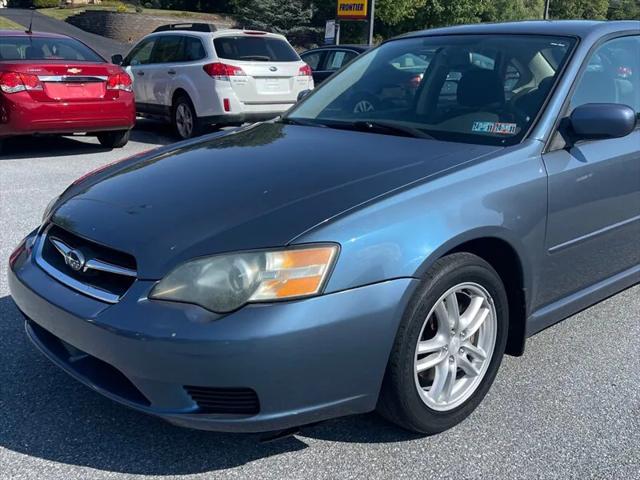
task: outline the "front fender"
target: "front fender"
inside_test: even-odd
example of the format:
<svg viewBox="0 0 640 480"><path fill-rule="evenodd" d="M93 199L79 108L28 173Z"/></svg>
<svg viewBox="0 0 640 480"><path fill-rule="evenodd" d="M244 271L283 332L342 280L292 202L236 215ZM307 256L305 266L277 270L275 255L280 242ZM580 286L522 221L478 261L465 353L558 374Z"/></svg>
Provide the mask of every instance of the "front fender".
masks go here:
<svg viewBox="0 0 640 480"><path fill-rule="evenodd" d="M338 241L342 247L340 257L326 288L327 293L396 278L410 277L419 278L439 258L447 252L468 241L487 237L500 239L511 245L521 258L525 287L535 295L535 273L532 267L544 252L544 241L547 205L547 188L546 173L540 155L541 143L529 142L501 152L481 162L417 185L347 212L322 224L311 231L295 239L295 243L326 241Z"/></svg>

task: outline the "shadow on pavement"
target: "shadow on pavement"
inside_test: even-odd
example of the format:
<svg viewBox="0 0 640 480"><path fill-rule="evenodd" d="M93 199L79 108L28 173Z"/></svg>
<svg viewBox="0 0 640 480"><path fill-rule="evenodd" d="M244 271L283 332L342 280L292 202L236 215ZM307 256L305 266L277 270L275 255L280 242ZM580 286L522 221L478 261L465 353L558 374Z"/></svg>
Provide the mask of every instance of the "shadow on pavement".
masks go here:
<svg viewBox="0 0 640 480"><path fill-rule="evenodd" d="M304 429L301 435L269 443L260 443L256 435L229 434L191 430L175 427L160 420L125 408L102 397L80 384L52 365L31 346L24 333L22 316L9 296L0 298L0 329L3 339L3 347L0 351L0 446L19 453L63 463L131 474L164 475L192 474L231 468L256 460L307 448L304 437L330 441L380 443L409 440L416 437L396 428L374 415L365 415L334 420Z"/></svg>
<svg viewBox="0 0 640 480"><path fill-rule="evenodd" d="M0 156L0 160L46 157L54 157L109 152L110 149L102 147L94 137L79 136L66 136L45 135L41 136L27 136L4 139L4 144ZM131 133L130 141L141 144L148 144L151 148L170 144L178 141L171 125L165 122L149 119L138 118L135 127ZM220 131L217 127L213 126L205 129L204 134ZM117 152L118 148L112 151Z"/></svg>
<svg viewBox="0 0 640 480"><path fill-rule="evenodd" d="M34 136L18 137L5 139L0 160L5 160L42 157L53 157L75 155L84 155L93 153L108 152L110 149L102 147L99 143L88 143L84 137Z"/></svg>

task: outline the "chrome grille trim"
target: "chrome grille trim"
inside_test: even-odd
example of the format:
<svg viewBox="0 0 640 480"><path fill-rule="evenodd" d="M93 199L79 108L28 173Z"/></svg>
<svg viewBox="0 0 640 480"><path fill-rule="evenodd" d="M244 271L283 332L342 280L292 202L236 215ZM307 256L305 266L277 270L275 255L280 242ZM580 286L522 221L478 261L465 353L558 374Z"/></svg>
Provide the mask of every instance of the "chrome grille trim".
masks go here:
<svg viewBox="0 0 640 480"><path fill-rule="evenodd" d="M49 227L37 237L34 247L34 255L35 263L49 275L61 283L81 293L93 298L108 303L115 304L123 297L88 284L83 283L59 270L46 261L42 255L45 242L48 238L48 233ZM105 262L95 259L90 259L87 264L91 263L90 268L107 272L132 277L137 277L137 272Z"/></svg>
<svg viewBox="0 0 640 480"><path fill-rule="evenodd" d="M83 271L92 270L96 270L123 276L133 277L133 278L137 277L137 272L134 270L118 266L101 260L95 259L91 259L86 262Z"/></svg>

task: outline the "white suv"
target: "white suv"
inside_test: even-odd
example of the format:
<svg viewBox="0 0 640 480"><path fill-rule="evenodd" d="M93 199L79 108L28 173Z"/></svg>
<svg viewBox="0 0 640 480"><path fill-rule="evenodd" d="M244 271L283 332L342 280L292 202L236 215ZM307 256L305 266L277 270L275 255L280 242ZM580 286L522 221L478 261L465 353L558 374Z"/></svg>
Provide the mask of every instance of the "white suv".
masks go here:
<svg viewBox="0 0 640 480"><path fill-rule="evenodd" d="M133 80L137 111L144 116L159 116L170 120L180 138L189 138L197 134L202 127L209 124L231 125L274 118L296 103L299 94L314 87L311 70L282 35L263 32L231 29L216 31L215 26L207 24L175 24L161 27L141 40L125 58L114 56L114 63L121 63Z"/></svg>

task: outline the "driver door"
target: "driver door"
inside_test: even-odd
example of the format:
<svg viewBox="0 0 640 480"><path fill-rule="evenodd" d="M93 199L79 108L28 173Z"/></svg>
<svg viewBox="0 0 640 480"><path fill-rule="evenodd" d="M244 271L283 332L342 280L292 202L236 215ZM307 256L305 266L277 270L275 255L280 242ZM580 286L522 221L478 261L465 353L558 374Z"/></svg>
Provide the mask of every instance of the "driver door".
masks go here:
<svg viewBox="0 0 640 480"><path fill-rule="evenodd" d="M582 141L570 146L563 141L560 127L549 150L543 157L548 173L548 208L546 250L546 264L540 292L539 305L544 305L622 273L640 264L640 131L637 122L636 130L624 138ZM567 116L578 106L589 103L618 103L627 105L640 113L640 36L628 36L611 40L602 44L590 57L570 101Z"/></svg>
<svg viewBox="0 0 640 480"><path fill-rule="evenodd" d="M130 76L133 83L136 105L141 105L138 111L144 111L144 105L149 104L149 76L152 66L152 53L158 37L151 37L153 38L144 39L134 47L124 60L122 66Z"/></svg>

